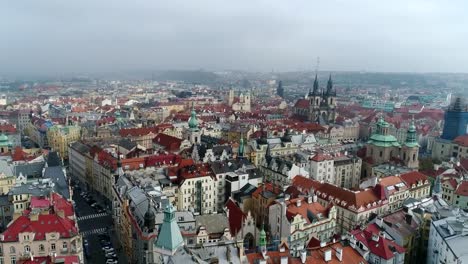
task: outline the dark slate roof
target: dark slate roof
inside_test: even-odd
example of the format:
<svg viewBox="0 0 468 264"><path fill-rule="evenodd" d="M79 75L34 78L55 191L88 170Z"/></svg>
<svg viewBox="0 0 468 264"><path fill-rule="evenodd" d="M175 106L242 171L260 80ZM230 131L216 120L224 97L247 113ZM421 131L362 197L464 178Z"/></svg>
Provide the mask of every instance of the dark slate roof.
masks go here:
<svg viewBox="0 0 468 264"><path fill-rule="evenodd" d="M249 183L245 185L242 188L237 191L233 192L233 196L234 200L240 203L241 203L244 197L251 197L253 193L253 192L258 188L253 185Z"/></svg>
<svg viewBox="0 0 468 264"><path fill-rule="evenodd" d="M55 185L54 187L55 191L64 197L64 198L69 199L70 197L68 182L67 183L66 177L62 169L62 167L58 167L54 166L56 167L47 167L45 168L43 178L49 178L53 181Z"/></svg>
<svg viewBox="0 0 468 264"><path fill-rule="evenodd" d="M22 164L18 164L13 166L13 172L15 176L20 176L20 172L23 176L30 177L38 177L42 176L42 171L45 165L45 162L41 161L41 162L28 163Z"/></svg>
<svg viewBox="0 0 468 264"><path fill-rule="evenodd" d="M84 153L88 153L90 151L90 147L87 145L82 143L82 142L77 141L73 143L72 144L72 148L73 148L78 151L78 152L83 154Z"/></svg>
<svg viewBox="0 0 468 264"><path fill-rule="evenodd" d="M220 156L223 152L223 150L227 150L226 151L228 155L232 154L232 149L230 145L219 145L217 146L213 146L212 151L215 156Z"/></svg>
<svg viewBox="0 0 468 264"><path fill-rule="evenodd" d="M119 141L119 146L120 146L128 150L132 150L133 148L137 146L137 144L136 143L129 140L129 139L124 138Z"/></svg>
<svg viewBox="0 0 468 264"><path fill-rule="evenodd" d="M61 160L57 152L53 151L52 151L48 153L47 163L48 167L58 167L62 166Z"/></svg>

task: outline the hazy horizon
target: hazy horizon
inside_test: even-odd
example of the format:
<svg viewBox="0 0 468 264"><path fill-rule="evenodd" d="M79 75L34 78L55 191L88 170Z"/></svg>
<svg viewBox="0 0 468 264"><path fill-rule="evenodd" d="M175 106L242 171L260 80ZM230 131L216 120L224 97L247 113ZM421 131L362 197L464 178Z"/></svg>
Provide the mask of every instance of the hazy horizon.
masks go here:
<svg viewBox="0 0 468 264"><path fill-rule="evenodd" d="M468 8L468 2L458 1L373 1L369 0L349 1L237 1L229 2L209 1L114 1L104 0L96 1L86 0L74 2L25 0L0 2L0 34L4 37L0 45L0 75L55 75L77 73L109 73L135 71L180 70L195 70L220 71L230 69L255 72L313 71L316 67L316 57L320 57L320 71L337 71L397 73L468 73L468 35L464 34L468 25L468 18L463 14Z"/></svg>

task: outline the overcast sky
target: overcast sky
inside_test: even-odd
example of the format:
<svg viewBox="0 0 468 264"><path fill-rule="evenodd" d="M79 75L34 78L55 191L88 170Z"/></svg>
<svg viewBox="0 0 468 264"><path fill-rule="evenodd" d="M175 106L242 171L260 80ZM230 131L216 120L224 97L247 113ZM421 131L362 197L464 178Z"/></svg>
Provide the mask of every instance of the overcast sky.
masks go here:
<svg viewBox="0 0 468 264"><path fill-rule="evenodd" d="M468 72L468 0L437 1L427 0L326 0L322 1L308 0L301 1L289 0L214 0L210 1L190 0L59 0L53 1L43 0L0 1L0 73L45 73L54 74L66 72L104 72L128 70L187 69L202 69L211 70L234 69L256 71L270 71L313 70L316 66L316 57L320 56L320 70L334 70L412 72Z"/></svg>

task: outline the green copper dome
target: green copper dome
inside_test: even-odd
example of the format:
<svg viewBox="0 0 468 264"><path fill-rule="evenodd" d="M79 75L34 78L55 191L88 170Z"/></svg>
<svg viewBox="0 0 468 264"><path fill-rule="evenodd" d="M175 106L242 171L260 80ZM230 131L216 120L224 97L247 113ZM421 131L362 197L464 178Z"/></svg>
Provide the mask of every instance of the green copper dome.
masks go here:
<svg viewBox="0 0 468 264"><path fill-rule="evenodd" d="M189 128L194 129L198 129L199 123L198 125L198 121L196 117L196 113L194 108L192 104L192 107L191 116L188 122L189 126Z"/></svg>
<svg viewBox="0 0 468 264"><path fill-rule="evenodd" d="M391 126L383 119L382 115L376 124L377 127L376 132L372 134L368 142L370 144L381 147L399 147L400 145L397 140L395 136L388 134L388 128Z"/></svg>
<svg viewBox="0 0 468 264"><path fill-rule="evenodd" d="M266 233L264 229L263 224L262 226L259 237L259 245L260 247L268 245L267 244Z"/></svg>
<svg viewBox="0 0 468 264"><path fill-rule="evenodd" d="M9 140L8 138L9 137L4 134L1 134L0 137L0 142L5 142Z"/></svg>

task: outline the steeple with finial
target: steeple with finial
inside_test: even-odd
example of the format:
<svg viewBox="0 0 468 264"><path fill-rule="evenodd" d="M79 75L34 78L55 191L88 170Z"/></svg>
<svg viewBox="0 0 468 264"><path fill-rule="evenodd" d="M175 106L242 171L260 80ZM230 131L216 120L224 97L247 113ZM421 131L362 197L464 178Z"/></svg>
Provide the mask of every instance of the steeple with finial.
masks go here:
<svg viewBox="0 0 468 264"><path fill-rule="evenodd" d="M311 94L310 95L314 96L318 96L320 94L319 90L318 77L316 72L315 78L313 84L313 90Z"/></svg>
<svg viewBox="0 0 468 264"><path fill-rule="evenodd" d="M333 88L333 82L331 77L331 73L329 76L329 79L327 83L326 95L329 96L334 95L332 94L333 90L332 92Z"/></svg>
<svg viewBox="0 0 468 264"><path fill-rule="evenodd" d="M244 157L244 142L243 135L241 134L239 146L238 155L240 157Z"/></svg>
<svg viewBox="0 0 468 264"><path fill-rule="evenodd" d="M407 130L407 135L405 143L406 146L411 147L418 147L419 145L417 141L417 137L416 126L415 127L414 115Z"/></svg>
<svg viewBox="0 0 468 264"><path fill-rule="evenodd" d="M259 243L258 243L260 251L262 254L264 258L265 258L267 251L267 238L266 233L264 229L264 224L262 224L262 225L259 236Z"/></svg>
<svg viewBox="0 0 468 264"><path fill-rule="evenodd" d="M153 232L153 231L155 227L155 215L151 207L152 203L152 199L148 199L148 205L147 210L144 216L144 227L147 228L148 232L149 233Z"/></svg>
<svg viewBox="0 0 468 264"><path fill-rule="evenodd" d="M191 116L188 122L189 128L192 130L197 130L199 129L198 125L199 126L194 106L194 104L192 101L192 105Z"/></svg>

